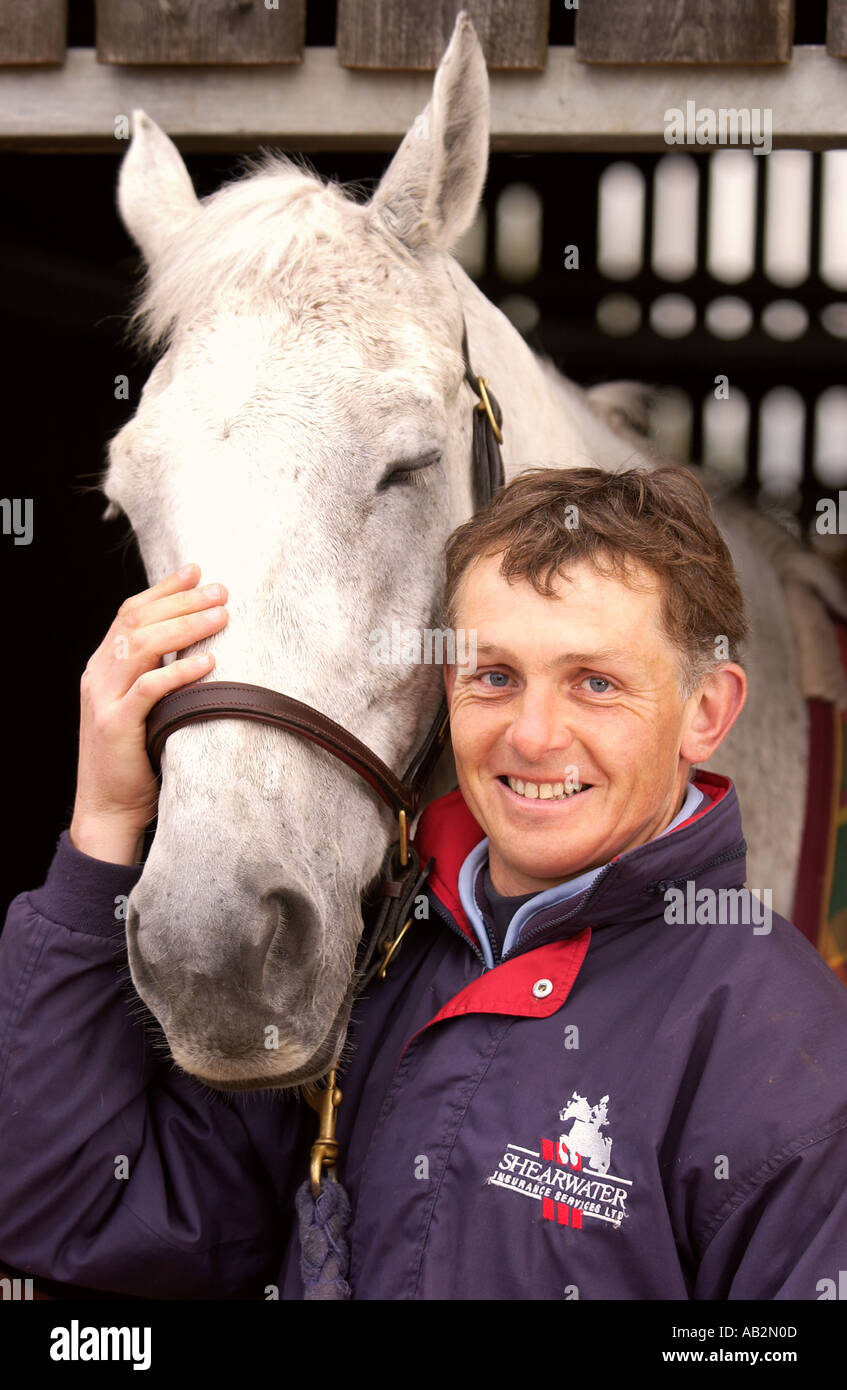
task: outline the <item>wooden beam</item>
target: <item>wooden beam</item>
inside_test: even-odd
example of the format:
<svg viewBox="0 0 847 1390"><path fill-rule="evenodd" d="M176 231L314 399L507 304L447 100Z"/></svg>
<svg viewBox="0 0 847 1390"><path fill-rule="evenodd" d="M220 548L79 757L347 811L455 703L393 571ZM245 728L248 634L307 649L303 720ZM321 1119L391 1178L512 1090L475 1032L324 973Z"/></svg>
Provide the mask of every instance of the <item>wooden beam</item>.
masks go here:
<svg viewBox="0 0 847 1390"><path fill-rule="evenodd" d="M847 0L828 0L827 13L827 22L826 45L829 53L843 58L847 56Z"/></svg>
<svg viewBox="0 0 847 1390"><path fill-rule="evenodd" d="M268 7L258 0L140 0L96 0L96 43L99 62L122 64L239 64L300 62L305 38L305 0L277 0L276 7Z"/></svg>
<svg viewBox="0 0 847 1390"><path fill-rule="evenodd" d="M444 0L435 6L431 0L338 0L337 39L339 60L343 66L360 69L435 70L453 31L456 16L462 8L467 9L483 48L489 69L542 69L547 56L550 0L475 0Z"/></svg>
<svg viewBox="0 0 847 1390"><path fill-rule="evenodd" d="M0 65L33 64L57 64L63 61L66 49L67 19L67 0L28 0L22 5L19 0L0 0Z"/></svg>
<svg viewBox="0 0 847 1390"><path fill-rule="evenodd" d="M726 64L786 63L791 60L794 25L794 0L639 0L636 13L630 0L581 0L576 19L576 45L580 61L601 64L624 64L701 63Z"/></svg>
<svg viewBox="0 0 847 1390"><path fill-rule="evenodd" d="M98 64L93 50L69 49L66 64L59 69L0 70L0 149L122 152L126 143L115 138L116 119L140 105L186 150L249 152L267 144L288 150L393 150L431 94L430 74L362 73L340 68L334 48L306 48L303 64L281 67L129 68ZM526 152L551 150L644 151L665 149L665 110L686 109L688 101L715 111L725 108L772 109L774 148L847 148L847 65L820 46L801 46L788 66L673 68L594 68L578 62L573 47L551 47L544 73L494 73L491 77L493 149Z"/></svg>

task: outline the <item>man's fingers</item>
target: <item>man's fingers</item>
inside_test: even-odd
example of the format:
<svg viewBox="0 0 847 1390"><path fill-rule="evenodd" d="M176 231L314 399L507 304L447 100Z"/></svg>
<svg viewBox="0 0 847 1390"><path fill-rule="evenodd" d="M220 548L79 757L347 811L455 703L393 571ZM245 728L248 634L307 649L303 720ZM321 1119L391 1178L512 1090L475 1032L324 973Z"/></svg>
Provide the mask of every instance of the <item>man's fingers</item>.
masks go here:
<svg viewBox="0 0 847 1390"><path fill-rule="evenodd" d="M174 661L163 667L143 672L134 682L124 698L132 708L133 719L145 720L153 706L159 699L209 671L214 666L214 656L209 652Z"/></svg>
<svg viewBox="0 0 847 1390"><path fill-rule="evenodd" d="M136 632L167 621L210 609L226 602L228 598L228 592L225 586L219 583L212 583L199 588L193 587L186 590L158 596L119 613L116 622L116 628L130 632ZM177 646L163 650L180 650Z"/></svg>
<svg viewBox="0 0 847 1390"><path fill-rule="evenodd" d="M223 605L228 595L225 585L215 584L196 588L199 566L191 565L187 574L174 573L157 585L127 600L121 607L101 646L89 661L87 671L104 697L113 700L122 698L142 674L157 668L165 654L181 651L213 635L226 625L229 617Z"/></svg>
<svg viewBox="0 0 847 1390"><path fill-rule="evenodd" d="M194 562L189 562L179 570L172 573L155 585L127 598L117 612L120 617L151 601L195 586L199 578L201 568Z"/></svg>
<svg viewBox="0 0 847 1390"><path fill-rule="evenodd" d="M119 633L115 641L115 654L127 659L127 674L123 680L126 689L142 671L153 668L162 657L171 652L179 652L221 630L229 619L225 608L216 605L196 612L165 620L143 624L138 628L127 633Z"/></svg>

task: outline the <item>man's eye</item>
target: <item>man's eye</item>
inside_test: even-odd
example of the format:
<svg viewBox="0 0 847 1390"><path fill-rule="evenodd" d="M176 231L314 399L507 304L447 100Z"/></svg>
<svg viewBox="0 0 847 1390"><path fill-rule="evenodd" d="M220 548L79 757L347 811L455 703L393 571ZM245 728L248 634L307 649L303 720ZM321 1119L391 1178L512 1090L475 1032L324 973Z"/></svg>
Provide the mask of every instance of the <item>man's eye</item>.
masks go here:
<svg viewBox="0 0 847 1390"><path fill-rule="evenodd" d="M495 684L488 688L502 689L508 682L509 678L507 673L495 671L493 672L487 672L482 674L481 679L484 683L487 677L491 677Z"/></svg>
<svg viewBox="0 0 847 1390"><path fill-rule="evenodd" d="M607 690L612 688L612 683L605 678L592 676L585 679L589 684L593 683L592 688L592 693L603 694L607 692ZM597 687L598 685L605 688L599 689Z"/></svg>

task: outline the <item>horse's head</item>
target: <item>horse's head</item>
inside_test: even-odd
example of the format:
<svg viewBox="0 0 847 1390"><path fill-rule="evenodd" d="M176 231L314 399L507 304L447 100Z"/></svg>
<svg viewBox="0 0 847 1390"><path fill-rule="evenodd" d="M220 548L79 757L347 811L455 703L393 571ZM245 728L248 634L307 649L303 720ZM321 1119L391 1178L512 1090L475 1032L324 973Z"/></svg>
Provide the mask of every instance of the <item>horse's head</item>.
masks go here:
<svg viewBox="0 0 847 1390"><path fill-rule="evenodd" d="M143 251L148 271L137 320L146 343L166 349L145 386L137 413L112 442L104 492L134 528L151 584L190 559L229 588L229 625L208 642L217 659L211 679L245 681L277 689L330 715L400 772L432 721L442 693L440 668L407 660L375 665L373 631L439 626L443 541L472 508L470 467L472 395L463 381L462 316L448 251L474 218L488 162L488 90L484 58L469 20L460 17L426 109L411 128L370 202L361 202L279 157L266 157L247 174L200 202L175 146L143 112L135 112L133 139L120 172L119 203L124 223ZM166 743L156 838L130 904L127 929L133 983L162 1025L178 1065L223 1090L294 1084L322 1075L339 1050L349 1021L353 964L362 926L359 897L376 876L394 832L391 815L365 783L339 760L296 735L237 720L215 720L179 730Z"/></svg>
<svg viewBox="0 0 847 1390"><path fill-rule="evenodd" d="M581 1118L586 1118L589 1111L588 1103L586 1098L578 1095L574 1090L571 1100L564 1105L559 1113L559 1120L560 1122L572 1117Z"/></svg>

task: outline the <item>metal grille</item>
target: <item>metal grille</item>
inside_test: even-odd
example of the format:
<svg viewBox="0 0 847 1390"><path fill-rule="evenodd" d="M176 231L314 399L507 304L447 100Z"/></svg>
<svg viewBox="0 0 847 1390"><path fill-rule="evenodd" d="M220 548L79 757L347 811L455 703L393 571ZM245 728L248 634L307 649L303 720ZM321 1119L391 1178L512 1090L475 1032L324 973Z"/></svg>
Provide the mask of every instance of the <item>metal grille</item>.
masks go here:
<svg viewBox="0 0 847 1390"><path fill-rule="evenodd" d="M817 499L847 485L847 240L840 234L847 217L847 153L787 151L759 157L745 150L721 150L707 155L634 155L623 160L586 154L494 156L480 218L459 249L460 258L486 294L506 312L533 347L548 354L564 372L584 385L625 376L660 385L654 422L661 442L675 457L711 463L758 503L809 534Z"/></svg>

